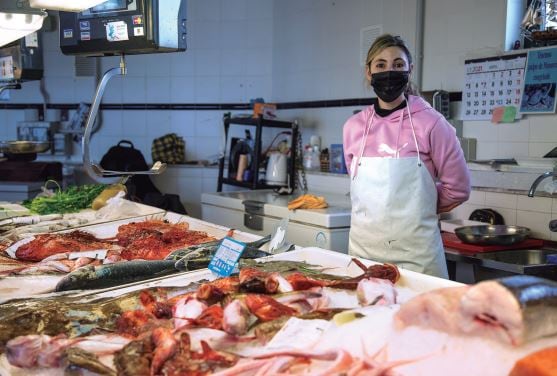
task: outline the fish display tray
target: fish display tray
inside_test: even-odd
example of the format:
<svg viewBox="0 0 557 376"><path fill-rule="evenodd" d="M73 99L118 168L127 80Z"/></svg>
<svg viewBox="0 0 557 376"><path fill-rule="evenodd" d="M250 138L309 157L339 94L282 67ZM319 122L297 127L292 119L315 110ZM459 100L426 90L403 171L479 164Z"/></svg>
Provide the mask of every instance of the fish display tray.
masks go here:
<svg viewBox="0 0 557 376"><path fill-rule="evenodd" d="M175 213L169 212L164 213L158 213L140 217L129 218L100 224L81 226L80 230L89 232L99 238L109 238L113 237L117 234L119 226L128 223L142 221L148 219L157 219L166 220L172 223L188 222L190 230L205 231L210 235L219 238L226 236L229 228ZM59 275L31 275L11 276L0 279L0 304L10 299L44 296L51 296L54 289L59 280L65 276L63 273ZM261 238L260 236L236 230L235 229L233 238L243 242L252 242ZM180 279L186 274L196 272L184 272L186 273L175 274L171 276ZM69 232L75 230L75 229L64 230L60 232ZM198 279L203 279L207 276L203 276Z"/></svg>
<svg viewBox="0 0 557 376"><path fill-rule="evenodd" d="M511 245L481 245L464 243L453 233L442 233L443 245L448 248L467 253L479 253L499 251L532 248L541 247L544 245L544 241L540 239L529 238L519 243Z"/></svg>
<svg viewBox="0 0 557 376"><path fill-rule="evenodd" d="M218 225L191 217L171 212L159 213L141 218L129 218L96 225L85 226L80 229L89 232L100 238L110 238L116 236L120 225L136 222L147 219L158 219L167 221L171 223L175 223L188 222L190 230L201 231L205 231L210 235L217 238L223 238L230 229L226 227ZM261 236L235 230L233 238L243 242L252 242L261 238Z"/></svg>

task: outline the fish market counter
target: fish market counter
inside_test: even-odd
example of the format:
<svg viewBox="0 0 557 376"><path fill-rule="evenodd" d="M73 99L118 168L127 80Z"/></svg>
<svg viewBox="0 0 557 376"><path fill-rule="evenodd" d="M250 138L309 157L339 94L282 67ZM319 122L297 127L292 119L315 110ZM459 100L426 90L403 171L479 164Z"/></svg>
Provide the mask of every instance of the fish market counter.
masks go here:
<svg viewBox="0 0 557 376"><path fill-rule="evenodd" d="M203 375L346 374L450 375L455 376L485 375L490 376L519 375L526 369L550 370L556 354L557 309L552 298L557 292L557 283L525 276L516 276L506 280L485 282L470 286L313 247L308 247L267 257L241 265L239 275L221 278L206 269L119 287L89 292L76 292L44 298L0 304L0 374L15 375L63 374L65 370L92 372L96 374L195 374ZM532 319L540 315L545 319L538 322ZM538 294L527 293L532 287Z"/></svg>

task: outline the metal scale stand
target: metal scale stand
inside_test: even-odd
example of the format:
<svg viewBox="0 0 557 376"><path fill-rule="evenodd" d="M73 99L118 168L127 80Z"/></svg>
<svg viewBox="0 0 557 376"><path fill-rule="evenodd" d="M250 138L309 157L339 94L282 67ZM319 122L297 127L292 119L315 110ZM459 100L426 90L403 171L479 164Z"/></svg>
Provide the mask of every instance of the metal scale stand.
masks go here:
<svg viewBox="0 0 557 376"><path fill-rule="evenodd" d="M97 87L87 119L84 133L82 141L82 148L83 164L86 171L89 176L98 182L105 183L111 183L115 180L110 178L120 177L120 183L124 184L128 178L134 175L156 175L160 174L166 170L167 164L159 161L154 163L150 170L142 171L121 171L107 170L98 164L91 161L90 154L89 144L94 122L95 122L104 91L109 80L116 75L126 75L127 71L124 54L120 55L120 62L119 67L108 70L103 76Z"/></svg>

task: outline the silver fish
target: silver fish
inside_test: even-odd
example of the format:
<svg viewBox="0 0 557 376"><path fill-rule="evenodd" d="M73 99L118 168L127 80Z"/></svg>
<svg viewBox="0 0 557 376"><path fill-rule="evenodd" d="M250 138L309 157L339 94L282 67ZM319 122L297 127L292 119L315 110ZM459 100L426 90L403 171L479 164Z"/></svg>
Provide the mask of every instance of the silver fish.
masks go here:
<svg viewBox="0 0 557 376"><path fill-rule="evenodd" d="M518 275L494 280L481 282L469 288L460 301L460 312L462 316L460 327L464 332L493 337L513 345L518 345L542 337L557 334L557 282L533 276L523 275Z"/></svg>

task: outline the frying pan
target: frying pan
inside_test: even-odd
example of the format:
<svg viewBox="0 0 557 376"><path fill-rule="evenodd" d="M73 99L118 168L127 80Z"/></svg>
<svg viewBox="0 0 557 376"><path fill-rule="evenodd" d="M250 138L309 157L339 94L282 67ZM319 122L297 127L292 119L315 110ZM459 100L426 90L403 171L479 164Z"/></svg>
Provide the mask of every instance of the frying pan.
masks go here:
<svg viewBox="0 0 557 376"><path fill-rule="evenodd" d="M456 236L465 243L487 245L511 245L524 241L530 234L530 229L525 227L519 226L497 225L480 225L476 226L467 226L459 227L454 230Z"/></svg>
<svg viewBox="0 0 557 376"><path fill-rule="evenodd" d="M0 141L0 152L15 154L39 153L47 151L50 147L50 143L46 141Z"/></svg>

